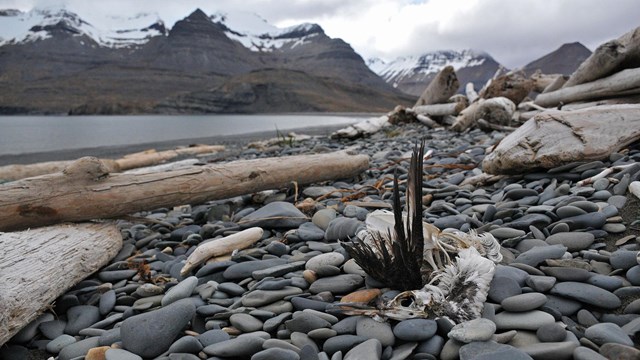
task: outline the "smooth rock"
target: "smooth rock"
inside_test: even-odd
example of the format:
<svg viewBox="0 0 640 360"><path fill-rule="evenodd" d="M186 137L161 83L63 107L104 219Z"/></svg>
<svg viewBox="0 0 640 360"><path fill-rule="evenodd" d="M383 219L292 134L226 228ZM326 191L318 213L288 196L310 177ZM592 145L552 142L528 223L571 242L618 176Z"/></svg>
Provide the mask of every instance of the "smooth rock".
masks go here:
<svg viewBox="0 0 640 360"><path fill-rule="evenodd" d="M397 323L393 330L394 335L399 339L406 341L424 341L433 337L436 333L438 327L436 321L429 319L407 319Z"/></svg>
<svg viewBox="0 0 640 360"><path fill-rule="evenodd" d="M323 253L313 257L306 262L305 269L310 270L317 271L321 266L328 265L339 267L345 262L345 257L341 254L337 252L331 252L327 253Z"/></svg>
<svg viewBox="0 0 640 360"><path fill-rule="evenodd" d="M241 262L230 266L225 269L223 273L224 278L228 280L237 280L246 278L251 277L254 271L266 269L277 266L286 264L288 260L280 258L274 258L262 260Z"/></svg>
<svg viewBox="0 0 640 360"><path fill-rule="evenodd" d="M354 238L356 234L359 229L364 228L364 223L353 218L341 217L337 217L330 222L325 232L325 240L330 241L335 241L339 240L343 241L347 241L351 238Z"/></svg>
<svg viewBox="0 0 640 360"><path fill-rule="evenodd" d="M145 313L129 317L122 322L121 329L122 344L124 349L143 357L154 357L162 353L168 349L187 323L191 321L196 309L194 303L189 299L182 299L160 309Z"/></svg>
<svg viewBox="0 0 640 360"><path fill-rule="evenodd" d="M49 342L46 346L46 350L51 353L57 354L65 347L76 342L76 338L70 335L66 334L62 334Z"/></svg>
<svg viewBox="0 0 640 360"><path fill-rule="evenodd" d="M86 355L87 352L92 348L99 346L99 342L98 337L91 337L83 340L78 341L66 346L59 352L58 356L58 360L69 360Z"/></svg>
<svg viewBox="0 0 640 360"><path fill-rule="evenodd" d="M289 331L294 332L298 332L307 333L313 330L321 328L330 328L332 323L320 317L308 312L295 312L292 319L285 322L285 326Z"/></svg>
<svg viewBox="0 0 640 360"><path fill-rule="evenodd" d="M615 343L630 346L634 346L633 340L616 324L604 322L605 323L599 323L591 326L585 330L585 337L592 341L598 345L602 345L606 343Z"/></svg>
<svg viewBox="0 0 640 360"><path fill-rule="evenodd" d="M564 232L560 233L557 233L550 236L545 240L548 244L553 245L559 244L567 247L567 251L572 252L583 250L589 248L595 239L594 235L590 233L582 232Z"/></svg>
<svg viewBox="0 0 640 360"><path fill-rule="evenodd" d="M634 266L638 265L637 256L639 251L631 251L621 249L614 251L611 255L609 259L610 264L616 269L620 269L627 270Z"/></svg>
<svg viewBox="0 0 640 360"><path fill-rule="evenodd" d="M510 330L514 329L519 330L531 330L535 331L543 325L556 322L553 316L545 312L538 310L531 310L533 311L515 313L509 312L501 312L495 315L495 323L498 330Z"/></svg>
<svg viewBox="0 0 640 360"><path fill-rule="evenodd" d="M511 278L503 276L494 276L490 285L488 294L488 298L492 301L496 303L501 303L505 299L512 296L517 295L522 293L521 288L517 281Z"/></svg>
<svg viewBox="0 0 640 360"><path fill-rule="evenodd" d="M607 217L604 213L600 212L594 212L581 215L565 218L561 221L568 224L571 230L592 228L595 229L600 229L606 222Z"/></svg>
<svg viewBox="0 0 640 360"><path fill-rule="evenodd" d="M276 201L268 204L242 218L239 222L241 228L260 227L269 229L273 228L288 229L298 228L302 224L310 220L290 202Z"/></svg>
<svg viewBox="0 0 640 360"><path fill-rule="evenodd" d="M549 245L551 246L539 247L535 247L521 254L516 257L515 262L522 263L532 266L536 266L542 262L547 259L557 259L562 257L567 250L567 247L560 245Z"/></svg>
<svg viewBox="0 0 640 360"><path fill-rule="evenodd" d="M62 320L53 320L51 321L46 321L39 324L38 328L43 335L49 339L54 339L63 334L66 326L66 321Z"/></svg>
<svg viewBox="0 0 640 360"><path fill-rule="evenodd" d="M241 336L229 340L223 341L207 346L203 349L203 352L208 355L220 357L228 357L249 358L255 354L263 350L262 344L266 341L263 338L251 335Z"/></svg>
<svg viewBox="0 0 640 360"><path fill-rule="evenodd" d="M524 312L536 309L544 305L547 301L547 297L543 294L535 292L531 292L512 296L505 299L501 302L501 306L505 311L516 312Z"/></svg>
<svg viewBox="0 0 640 360"><path fill-rule="evenodd" d="M193 292L193 291L198 284L198 278L195 276L190 276L181 281L176 285L170 288L165 294L161 301L161 305L164 307L178 300L188 298Z"/></svg>
<svg viewBox="0 0 640 360"><path fill-rule="evenodd" d="M373 360L380 359L382 354L382 346L380 342L376 339L369 339L360 344L357 345L347 352L343 358L345 360Z"/></svg>
<svg viewBox="0 0 640 360"><path fill-rule="evenodd" d="M496 330L496 324L490 320L482 318L478 318L460 323L455 325L447 335L450 338L464 343L468 343L476 341L487 341L492 338Z"/></svg>
<svg viewBox="0 0 640 360"><path fill-rule="evenodd" d="M325 231L313 223L309 222L307 223L303 223L297 230L297 234L301 241L322 241L325 235Z"/></svg>
<svg viewBox="0 0 640 360"><path fill-rule="evenodd" d="M300 360L300 355L294 351L289 349L275 348L269 348L256 353L251 357L251 360Z"/></svg>
<svg viewBox="0 0 640 360"><path fill-rule="evenodd" d="M526 285L530 287L534 290L540 292L546 292L554 286L556 282L556 278L550 276L530 275L526 281Z"/></svg>
<svg viewBox="0 0 640 360"><path fill-rule="evenodd" d="M532 358L525 353L514 347L509 345L500 344L490 341L485 341L483 342L472 342L461 347L459 351L460 356L460 360L531 360Z"/></svg>
<svg viewBox="0 0 640 360"><path fill-rule="evenodd" d="M606 360L608 359L601 355L597 352L589 348L582 346L581 346L574 349L573 354L573 360Z"/></svg>
<svg viewBox="0 0 640 360"><path fill-rule="evenodd" d="M198 341L205 347L219 342L225 341L230 339L229 334L222 330L216 329L212 330L209 330L197 336Z"/></svg>
<svg viewBox="0 0 640 360"><path fill-rule="evenodd" d="M109 290L101 295L100 297L99 304L99 311L102 316L106 315L112 310L116 303L116 294L114 290Z"/></svg>
<svg viewBox="0 0 640 360"><path fill-rule="evenodd" d="M339 335L326 340L322 347L323 351L330 355L332 355L339 351L345 353L349 350L357 345L362 343L368 340L367 338L361 336L344 334L346 335Z"/></svg>
<svg viewBox="0 0 640 360"><path fill-rule="evenodd" d="M564 327L556 323L549 323L551 324L546 324L542 326L536 331L536 335L541 342L560 342L565 340L567 333Z"/></svg>
<svg viewBox="0 0 640 360"><path fill-rule="evenodd" d="M364 337L371 339L375 339L379 340L380 344L385 347L388 346L393 346L395 342L394 334L389 323L385 322L380 322L368 317L362 317L358 319L356 326L356 335Z"/></svg>
<svg viewBox="0 0 640 360"><path fill-rule="evenodd" d="M79 305L70 308L67 312L67 323L65 329L65 333L71 335L78 335L79 331L85 328L89 327L95 323L100 320L100 312L98 307L90 305Z"/></svg>
<svg viewBox="0 0 640 360"><path fill-rule="evenodd" d="M551 360L560 359L571 359L573 354L574 349L578 347L578 342L566 341L564 342L549 342L533 344L518 348L535 359L547 359Z"/></svg>
<svg viewBox="0 0 640 360"><path fill-rule="evenodd" d="M269 304L282 299L288 296L300 294L302 293L302 289L295 287L290 286L286 286L285 288L278 290L255 290L248 293L242 298L242 305L250 307L257 307Z"/></svg>
<svg viewBox="0 0 640 360"><path fill-rule="evenodd" d="M328 291L334 294L345 294L354 291L364 284L364 279L361 275L347 274L340 275L322 278L314 282L309 288L310 292L314 294L322 292Z"/></svg>
<svg viewBox="0 0 640 360"><path fill-rule="evenodd" d="M112 349L108 349L105 353L105 360L141 360L143 359L139 356L123 349L111 348Z"/></svg>
<svg viewBox="0 0 640 360"><path fill-rule="evenodd" d="M312 218L312 223L314 224L324 231L328 228L329 223L336 218L337 214L335 210L331 209L321 209L314 214Z"/></svg>
<svg viewBox="0 0 640 360"><path fill-rule="evenodd" d="M576 282L563 282L555 284L549 293L577 300L583 303L607 309L615 309L621 305L621 300L617 296L610 292L601 288L588 284Z"/></svg>
<svg viewBox="0 0 640 360"><path fill-rule="evenodd" d="M229 320L232 326L245 333L261 330L263 327L263 322L251 315L242 313L232 314Z"/></svg>
<svg viewBox="0 0 640 360"><path fill-rule="evenodd" d="M604 356L608 359L618 359L622 360L633 359L640 359L640 350L633 347L615 343L606 343L600 347L599 353Z"/></svg>

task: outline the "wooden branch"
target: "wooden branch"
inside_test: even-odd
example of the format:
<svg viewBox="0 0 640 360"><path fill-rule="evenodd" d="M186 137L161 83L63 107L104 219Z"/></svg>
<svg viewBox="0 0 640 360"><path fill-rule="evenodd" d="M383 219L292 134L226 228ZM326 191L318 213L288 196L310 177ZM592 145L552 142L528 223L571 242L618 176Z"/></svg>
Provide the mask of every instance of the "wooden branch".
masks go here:
<svg viewBox="0 0 640 360"><path fill-rule="evenodd" d="M148 150L143 152L126 155L122 158L114 160L106 159L102 160L112 172L119 172L131 169L159 164L182 155L191 155L220 152L224 151L225 147L220 145L200 145L198 146L181 148L158 152L155 150ZM12 181L24 178L59 172L74 162L74 160L70 161L55 161L24 165L9 165L0 167L0 181Z"/></svg>
<svg viewBox="0 0 640 360"><path fill-rule="evenodd" d="M564 85L564 88L567 88L594 81L607 76L624 69L640 66L640 26L617 39L605 43L599 46L575 71Z"/></svg>
<svg viewBox="0 0 640 360"><path fill-rule="evenodd" d="M535 116L503 139L490 154L483 159L483 171L493 174L502 174L525 173L535 168L550 169L570 162L600 160L606 158L613 152L620 150L640 138L640 105L609 105L573 111L547 111Z"/></svg>
<svg viewBox="0 0 640 360"><path fill-rule="evenodd" d="M114 224L107 223L95 224L85 223L72 225L61 225L11 233L0 233L0 244L3 244L3 258L0 262L0 330L0 345L3 344L46 309L48 305L70 288L106 264L115 256L122 246L122 236Z"/></svg>
<svg viewBox="0 0 640 360"><path fill-rule="evenodd" d="M471 104L459 114L455 122L451 127L451 130L456 131L463 131L471 126L476 121L479 119L483 119L491 123L502 125L507 125L510 123L516 107L515 104L508 99L503 97L499 97L484 100L486 99L481 99Z"/></svg>
<svg viewBox="0 0 640 360"><path fill-rule="evenodd" d="M429 116L437 116L454 115L458 115L466 106L466 104L462 102L454 102L452 103L447 103L426 105L416 106L410 110L417 114Z"/></svg>
<svg viewBox="0 0 640 360"><path fill-rule="evenodd" d="M526 78L521 73L508 73L495 79L480 93L480 97L487 99L498 97L504 97L510 99L514 104L518 104L534 89L534 84L533 80Z"/></svg>
<svg viewBox="0 0 640 360"><path fill-rule="evenodd" d="M555 91L538 95L535 100L535 104L545 107L553 107L562 103L566 104L579 101L585 101L603 98L631 95L640 93L640 68L624 70L608 77L591 82L570 87L565 87Z"/></svg>
<svg viewBox="0 0 640 360"><path fill-rule="evenodd" d="M442 69L429 84L420 97L414 106L429 105L433 104L446 103L450 97L456 94L460 85L453 67L449 65Z"/></svg>
<svg viewBox="0 0 640 360"><path fill-rule="evenodd" d="M442 126L426 115L418 114L417 116L416 114L416 119L422 124L431 128L435 128L440 127Z"/></svg>
<svg viewBox="0 0 640 360"><path fill-rule="evenodd" d="M307 184L331 179L353 177L368 168L368 155L353 155L342 151L333 153L247 160L157 173L131 174L110 174L104 164L95 158L83 158L75 162L61 173L39 176L0 185L0 231L5 231L52 224L64 221L79 221L101 218L110 218L156 208L198 203L231 197L279 187L295 181L299 184Z"/></svg>
<svg viewBox="0 0 640 360"><path fill-rule="evenodd" d="M478 97L478 93L476 92L474 88L474 84L472 82L468 82L466 85L465 89L465 93L468 99L469 103L471 103L475 102Z"/></svg>
<svg viewBox="0 0 640 360"><path fill-rule="evenodd" d="M557 82L559 78L563 78L563 74L543 74L537 70L535 73L530 76L530 78L533 82L533 89L531 90L541 93L552 84Z"/></svg>
<svg viewBox="0 0 640 360"><path fill-rule="evenodd" d="M185 264L181 270L181 275L184 276L188 274L196 267L211 258L223 256L229 254L235 250L245 249L260 240L263 234L263 229L259 227L252 227L220 239L215 239L197 246L195 250L187 259Z"/></svg>
<svg viewBox="0 0 640 360"><path fill-rule="evenodd" d="M554 91L559 89L563 87L566 82L569 78L568 76L563 75L558 77L540 92L542 93L546 93Z"/></svg>
<svg viewBox="0 0 640 360"><path fill-rule="evenodd" d="M634 95L630 96L624 96L615 98L586 102L578 102L564 105L560 108L564 111L570 111L582 109L597 106L609 105L624 104L636 104L640 103L640 95Z"/></svg>

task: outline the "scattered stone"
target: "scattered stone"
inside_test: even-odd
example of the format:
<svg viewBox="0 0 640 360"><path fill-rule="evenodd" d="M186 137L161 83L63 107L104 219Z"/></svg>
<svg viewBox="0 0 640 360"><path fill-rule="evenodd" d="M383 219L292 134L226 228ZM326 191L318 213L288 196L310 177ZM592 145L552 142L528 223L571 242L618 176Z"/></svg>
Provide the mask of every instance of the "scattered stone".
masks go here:
<svg viewBox="0 0 640 360"><path fill-rule="evenodd" d="M572 252L583 250L588 248L594 242L595 238L593 234L585 232L563 232L561 233L557 233L547 237L545 241L551 245L559 244L567 247L567 251Z"/></svg>
<svg viewBox="0 0 640 360"><path fill-rule="evenodd" d="M547 297L543 294L535 292L516 295L504 299L501 303L502 308L506 311L515 312L524 312L536 309L544 305L547 301Z"/></svg>
<svg viewBox="0 0 640 360"><path fill-rule="evenodd" d="M601 288L588 284L576 282L563 282L555 284L549 293L577 300L583 303L607 309L615 309L621 305L621 300L617 296L610 292Z"/></svg>
<svg viewBox="0 0 640 360"><path fill-rule="evenodd" d="M604 322L590 326L585 331L585 337L592 341L598 345L602 345L606 343L615 343L630 346L635 346L632 340L617 324Z"/></svg>
<svg viewBox="0 0 640 360"><path fill-rule="evenodd" d="M541 326L556 322L553 316L545 312L538 310L531 310L533 311L515 313L509 312L503 312L496 314L495 319L497 330L510 330L514 329L518 330L528 330L537 331Z"/></svg>
<svg viewBox="0 0 640 360"><path fill-rule="evenodd" d="M476 341L487 341L492 338L496 330L496 324L492 321L484 318L480 318L456 324L447 335L450 338L464 343L468 343Z"/></svg>

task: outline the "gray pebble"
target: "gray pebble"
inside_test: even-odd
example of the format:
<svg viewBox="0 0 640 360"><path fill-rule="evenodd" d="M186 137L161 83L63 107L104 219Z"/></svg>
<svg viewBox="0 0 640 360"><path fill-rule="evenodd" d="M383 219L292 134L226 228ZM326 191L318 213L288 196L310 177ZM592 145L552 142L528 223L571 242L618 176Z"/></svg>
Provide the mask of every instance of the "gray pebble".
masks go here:
<svg viewBox="0 0 640 360"><path fill-rule="evenodd" d="M265 341L263 338L251 335L241 336L228 340L215 343L204 348L203 352L208 355L220 357L231 357L248 358L263 350L262 346Z"/></svg>
<svg viewBox="0 0 640 360"><path fill-rule="evenodd" d="M502 312L495 315L495 323L498 330L531 330L535 331L543 325L547 324L554 323L555 319L548 313L538 310L531 310L533 311L515 313L509 312Z"/></svg>
<svg viewBox="0 0 640 360"><path fill-rule="evenodd" d="M300 226L297 230L297 234L301 241L320 241L324 239L325 235L325 231L314 223L308 222L310 223L305 223Z"/></svg>
<svg viewBox="0 0 640 360"><path fill-rule="evenodd" d="M335 252L330 252L315 256L310 259L306 262L305 268L309 270L317 271L320 266L327 265L331 265L337 267L341 266L345 262L345 258L342 254Z"/></svg>
<svg viewBox="0 0 640 360"><path fill-rule="evenodd" d="M638 265L637 257L638 251L631 251L621 249L614 251L611 255L609 259L611 265L616 269L620 269L627 270L636 265Z"/></svg>
<svg viewBox="0 0 640 360"><path fill-rule="evenodd" d="M532 266L536 266L543 261L547 259L557 259L562 257L567 250L566 246L560 245L551 245L544 247L535 247L521 254L516 257L515 262L520 262Z"/></svg>
<svg viewBox="0 0 640 360"><path fill-rule="evenodd" d="M49 342L46 346L46 350L51 353L57 354L66 346L74 343L77 341L75 337L67 334L62 334Z"/></svg>
<svg viewBox="0 0 640 360"><path fill-rule="evenodd" d="M352 348L357 345L369 339L361 336L344 334L346 335L339 335L326 340L322 347L323 351L330 355L332 355L339 351L345 353Z"/></svg>
<svg viewBox="0 0 640 360"><path fill-rule="evenodd" d="M536 335L540 341L545 342L560 342L565 340L567 332L563 326L557 323L549 323L551 324L546 324L542 326L536 331Z"/></svg>
<svg viewBox="0 0 640 360"><path fill-rule="evenodd" d="M128 351L122 349L118 349L113 348L109 349L105 352L105 360L141 360L143 359L139 356Z"/></svg>
<svg viewBox="0 0 640 360"><path fill-rule="evenodd" d="M336 218L337 214L335 210L331 209L321 209L314 214L312 218L312 222L318 227L324 231L328 228L329 224L332 220Z"/></svg>
<svg viewBox="0 0 640 360"><path fill-rule="evenodd" d="M621 301L617 296L610 292L601 288L588 284L576 282L563 282L555 284L549 293L577 300L583 303L600 307L607 309L613 309L618 307L621 305Z"/></svg>
<svg viewBox="0 0 640 360"><path fill-rule="evenodd" d="M545 240L548 244L553 245L559 244L565 246L569 252L574 252L586 249L596 240L593 234L585 232L563 232L561 233L557 233L550 236Z"/></svg>
<svg viewBox="0 0 640 360"><path fill-rule="evenodd" d="M256 318L248 314L238 313L232 315L229 319L232 326L245 333L257 331L263 329L263 322Z"/></svg>
<svg viewBox="0 0 640 360"><path fill-rule="evenodd" d="M488 294L488 298L497 303L501 303L505 299L512 296L517 295L522 293L521 288L517 281L511 278L503 276L494 276L493 280L492 280Z"/></svg>
<svg viewBox="0 0 640 360"><path fill-rule="evenodd" d="M78 341L66 346L59 352L58 356L58 360L70 360L79 357L85 356L89 349L96 347L99 345L98 337L90 337L83 340Z"/></svg>
<svg viewBox="0 0 640 360"><path fill-rule="evenodd" d="M312 283L309 289L311 293L315 294L327 291L336 294L346 294L355 290L364 284L364 279L361 275L345 274L335 276L322 278Z"/></svg>
<svg viewBox="0 0 640 360"><path fill-rule="evenodd" d="M472 320L463 322L455 325L447 335L450 338L464 343L468 343L476 341L487 341L492 338L496 330L496 325L493 321L482 318Z"/></svg>
<svg viewBox="0 0 640 360"><path fill-rule="evenodd" d="M287 349L277 348L269 348L258 352L251 356L251 360L299 360L300 356L295 351Z"/></svg>
<svg viewBox="0 0 640 360"><path fill-rule="evenodd" d="M591 326L585 330L584 336L598 345L602 345L606 343L616 343L629 346L635 346L632 340L617 324L605 322Z"/></svg>
<svg viewBox="0 0 640 360"><path fill-rule="evenodd" d="M95 323L100 320L100 312L98 307L90 305L80 305L70 308L67 312L67 323L65 329L65 333L71 335L77 335L83 329L89 327Z"/></svg>
<svg viewBox="0 0 640 360"><path fill-rule="evenodd" d="M531 292L512 296L505 299L500 303L505 311L516 312L523 312L533 310L538 308L544 305L547 301L547 297L543 294L535 292Z"/></svg>
<svg viewBox="0 0 640 360"><path fill-rule="evenodd" d="M163 307L168 305L179 300L189 297L193 292L193 291L198 284L198 278L194 276L190 276L168 290L165 295L161 300L161 304Z"/></svg>
<svg viewBox="0 0 640 360"><path fill-rule="evenodd" d="M289 331L294 332L298 332L307 333L313 330L321 328L331 328L331 323L324 319L313 314L306 312L295 312L292 319L285 322L285 326Z"/></svg>
<svg viewBox="0 0 640 360"><path fill-rule="evenodd" d="M360 317L356 324L356 335L372 339L377 339L384 347L389 346L393 346L395 342L394 334L389 323L385 322L380 322L373 319L369 317Z"/></svg>
<svg viewBox="0 0 640 360"><path fill-rule="evenodd" d="M380 359L382 354L382 346L379 340L375 338L364 341L357 345L347 352L343 358L345 360L373 360Z"/></svg>
<svg viewBox="0 0 640 360"><path fill-rule="evenodd" d="M280 201L275 201L266 205L242 218L239 222L242 228L259 227L271 229L271 228L290 229L298 228L302 224L309 221L307 217L291 203Z"/></svg>
<svg viewBox="0 0 640 360"><path fill-rule="evenodd" d="M351 238L354 238L359 229L364 228L364 223L355 219L351 218L343 217L339 217L332 220L329 224L325 232L325 240L330 241L335 241L339 240L343 241L347 241Z"/></svg>

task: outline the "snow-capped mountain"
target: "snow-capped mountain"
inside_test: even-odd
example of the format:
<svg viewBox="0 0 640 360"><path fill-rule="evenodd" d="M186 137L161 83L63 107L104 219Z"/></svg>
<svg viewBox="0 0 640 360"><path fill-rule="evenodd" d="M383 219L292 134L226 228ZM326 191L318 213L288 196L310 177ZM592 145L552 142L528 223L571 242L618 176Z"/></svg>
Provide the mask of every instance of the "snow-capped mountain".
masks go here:
<svg viewBox="0 0 640 360"><path fill-rule="evenodd" d="M369 68L394 87L406 93L419 96L432 79L440 70L449 65L453 66L462 86L469 82L473 82L476 88L481 87L496 71L500 65L487 53L473 50L465 50L461 51L441 51L431 52L416 56L400 57L389 62L376 58L367 61Z"/></svg>
<svg viewBox="0 0 640 360"><path fill-rule="evenodd" d="M130 17L96 17L96 22L82 18L75 13L62 9L34 9L28 12L22 12L18 10L0 10L0 19L6 32L0 33L0 45L27 43L50 38L57 32L61 32L76 36L87 36L100 46L118 48L144 44L153 36L166 35L167 31L163 22L157 14L149 13L140 14Z"/></svg>
<svg viewBox="0 0 640 360"><path fill-rule="evenodd" d="M63 9L35 9L28 12L0 9L0 77L0 113L50 112L93 113L161 112L352 111L385 111L400 103L410 103L414 100L394 89L369 69L362 58L345 41L327 36L318 24L306 24L285 28L274 27L254 13L208 14L199 9L168 27L156 14L142 14L134 16L106 17L100 14L79 14ZM194 91L198 96L187 96Z"/></svg>

